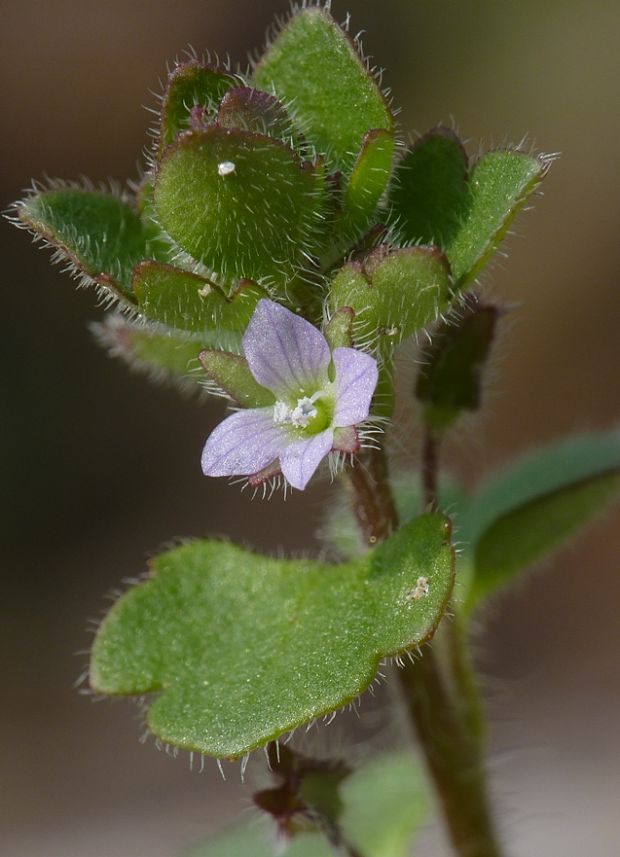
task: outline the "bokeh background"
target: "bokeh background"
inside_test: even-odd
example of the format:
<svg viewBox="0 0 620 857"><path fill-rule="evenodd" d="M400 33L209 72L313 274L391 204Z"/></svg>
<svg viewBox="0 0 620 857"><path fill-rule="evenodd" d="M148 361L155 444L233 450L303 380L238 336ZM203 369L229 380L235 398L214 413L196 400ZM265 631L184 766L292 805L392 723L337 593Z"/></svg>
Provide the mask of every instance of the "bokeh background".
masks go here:
<svg viewBox="0 0 620 857"><path fill-rule="evenodd" d="M223 534L258 547L311 548L326 490L320 485L287 501L254 502L226 484L202 478L197 463L202 443L222 410L149 385L96 347L87 326L102 315L90 292L79 290L16 230L0 223L2 305L2 561L2 677L0 791L0 853L9 857L170 857L238 813L250 800L234 771L223 784L210 762L201 776L189 770L187 756L174 760L137 740L142 730L134 707L124 702L93 704L74 689L90 640L86 620L101 615L107 591L143 570L146 557L172 537ZM352 30L366 29L365 48L384 66L404 128L422 132L439 121L455 121L474 153L479 146L530 136L543 151L562 151L535 209L520 218L508 261L496 264L488 281L496 298L514 307L500 344L486 414L451 451L453 467L472 482L514 454L566 432L610 426L619 421L620 300L618 112L620 5L614 0L334 0L335 16L353 15ZM491 766L501 824L513 855L613 856L620 836L617 802L620 797L618 643L620 518L611 514L524 584L495 602L478 636L479 663L487 682L491 719ZM287 0L146 0L95 2L91 0L2 0L1 10L2 133L0 137L0 206L5 207L36 176L134 177L150 116L140 105L152 106L165 65L189 43L240 59L260 44L273 15L288 10ZM431 819L416 853L442 856L447 850Z"/></svg>

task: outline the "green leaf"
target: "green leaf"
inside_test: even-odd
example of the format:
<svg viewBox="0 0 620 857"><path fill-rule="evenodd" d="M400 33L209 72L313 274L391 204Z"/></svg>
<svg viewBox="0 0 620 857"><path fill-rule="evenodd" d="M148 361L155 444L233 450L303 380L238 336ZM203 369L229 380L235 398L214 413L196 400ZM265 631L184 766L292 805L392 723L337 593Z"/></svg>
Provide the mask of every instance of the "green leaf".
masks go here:
<svg viewBox="0 0 620 857"><path fill-rule="evenodd" d="M397 168L391 200L393 208L392 213L404 240L420 243L436 243L445 251L451 265L456 287L463 287L479 274L505 236L516 215L543 179L549 166L549 160L514 150L492 151L481 157L470 171L464 149L458 137L452 132L440 127L421 138L409 151Z"/></svg>
<svg viewBox="0 0 620 857"><path fill-rule="evenodd" d="M409 752L394 752L381 755L369 761L342 784L341 792L345 808L340 822L346 835L365 857L409 857L412 835L424 822L429 806L425 777L416 760Z"/></svg>
<svg viewBox="0 0 620 857"><path fill-rule="evenodd" d="M273 95L248 87L236 87L229 90L222 99L218 109L216 120L220 126L232 129L240 129L276 138L287 142L299 136L285 107Z"/></svg>
<svg viewBox="0 0 620 857"><path fill-rule="evenodd" d="M395 146L394 136L392 132L380 129L373 129L365 135L362 148L358 156L345 190L343 223L336 225L355 236L360 234L370 223L389 181L391 173Z"/></svg>
<svg viewBox="0 0 620 857"><path fill-rule="evenodd" d="M453 585L453 556L449 541L449 524L443 517L429 514L410 523L364 557L336 567L309 560L279 560L257 555L232 545L211 541L198 541L166 552L153 561L151 578L123 596L103 621L94 644L91 663L91 685L105 694L140 694L160 692L147 713L147 724L159 738L174 745L220 757L237 757L296 727L345 705L370 685L381 659L413 647L431 636L446 607ZM429 595L417 600L413 595L420 576L428 581Z"/></svg>
<svg viewBox="0 0 620 857"><path fill-rule="evenodd" d="M133 368L145 373L156 381L168 380L194 388L202 379L198 358L205 346L214 344L208 336L198 338L185 337L177 332L169 331L161 327L153 327L129 322L125 317L115 314L109 314L102 323L93 326L97 339L113 356L121 358Z"/></svg>
<svg viewBox="0 0 620 857"><path fill-rule="evenodd" d="M470 202L468 183L469 170L467 154L458 136L449 129L439 126L420 138L408 151L398 166L392 192L392 202L398 216L398 222L406 239L425 244L435 244L445 249L449 247L457 234L469 210Z"/></svg>
<svg viewBox="0 0 620 857"><path fill-rule="evenodd" d="M287 844L277 839L270 825L264 819L253 819L251 823L246 823L231 827L205 843L184 853L184 857L278 857L282 855L289 857L334 857L334 852L319 832L306 832L298 834Z"/></svg>
<svg viewBox="0 0 620 857"><path fill-rule="evenodd" d="M257 87L275 94L288 107L304 134L320 153L325 155L330 168L350 172L367 132L373 129L393 130L393 120L388 105L351 41L324 8L306 8L295 14L270 46L255 70L254 83Z"/></svg>
<svg viewBox="0 0 620 857"><path fill-rule="evenodd" d="M337 273L332 283L328 300L332 311L347 306L355 310L354 337L357 341L379 337L382 343L395 345L434 319L445 304L451 285L449 266L443 254L437 248L417 247L392 250L383 246L372 251L362 260L349 262Z"/></svg>
<svg viewBox="0 0 620 857"><path fill-rule="evenodd" d="M250 371L247 361L240 355L214 350L205 350L200 353L199 358L207 376L221 389L225 392L239 404L245 407L255 408L273 405L275 401L275 397L273 393L257 383Z"/></svg>
<svg viewBox="0 0 620 857"><path fill-rule="evenodd" d="M470 295L467 303L455 310L454 314L438 324L431 337L431 343L425 353L418 377L416 388L416 397L424 406L424 420L431 429L442 431L451 425L463 410L476 411L480 406L482 383L482 372L486 363L494 335L498 314L497 307L481 305L475 296Z"/></svg>
<svg viewBox="0 0 620 857"><path fill-rule="evenodd" d="M141 313L149 320L174 328L200 334L218 331L226 331L237 334L243 334L259 300L267 296L267 292L252 281L242 281L229 297L216 285L206 278L162 263L147 261L137 266L134 271L132 286Z"/></svg>
<svg viewBox="0 0 620 857"><path fill-rule="evenodd" d="M48 242L90 279L132 300L131 283L132 269L137 262L160 254L152 228L143 222L128 202L109 193L67 187L35 193L18 204L18 217L34 234Z"/></svg>
<svg viewBox="0 0 620 857"><path fill-rule="evenodd" d="M464 517L460 537L473 545L473 579L468 597L468 608L472 607L482 598L511 580L517 572L548 555L602 512L620 493L620 433L610 432L571 439L534 454L511 466L481 489L471 503Z"/></svg>
<svg viewBox="0 0 620 857"><path fill-rule="evenodd" d="M190 125L190 116L193 108L202 108L209 117L215 115L219 101L231 87L242 86L244 81L240 76L194 60L176 66L169 75L161 112L161 124L159 140L159 152L160 156L167 145L171 143L180 132L187 130Z"/></svg>
<svg viewBox="0 0 620 857"><path fill-rule="evenodd" d="M536 189L546 174L547 166L543 160L518 151L495 151L484 155L475 165L471 173L469 182L471 201L467 218L447 249L447 254L456 280L461 286L472 280L478 275L506 234L512 222L529 197Z"/></svg>
<svg viewBox="0 0 620 857"><path fill-rule="evenodd" d="M351 307L345 306L335 311L328 322L325 326L324 333L326 339L329 344L332 351L338 347L352 347L352 327L355 314Z"/></svg>
<svg viewBox="0 0 620 857"><path fill-rule="evenodd" d="M354 772L342 785L340 790L344 806L340 824L345 836L359 851L363 857L409 857L412 835L424 822L429 804L424 776L410 752L390 752L371 759ZM260 819L255 822L232 828L206 843L189 851L184 857L273 857L277 853L281 853L269 826ZM296 836L284 850L285 857L331 857L335 853L323 837L316 833L304 833Z"/></svg>
<svg viewBox="0 0 620 857"><path fill-rule="evenodd" d="M178 244L196 259L228 280L239 278L264 279L283 284L316 243L316 232L321 226L324 184L322 170L300 161L293 151L281 142L248 132L213 126L202 132L187 132L167 148L159 167L155 187L155 205L160 223Z"/></svg>

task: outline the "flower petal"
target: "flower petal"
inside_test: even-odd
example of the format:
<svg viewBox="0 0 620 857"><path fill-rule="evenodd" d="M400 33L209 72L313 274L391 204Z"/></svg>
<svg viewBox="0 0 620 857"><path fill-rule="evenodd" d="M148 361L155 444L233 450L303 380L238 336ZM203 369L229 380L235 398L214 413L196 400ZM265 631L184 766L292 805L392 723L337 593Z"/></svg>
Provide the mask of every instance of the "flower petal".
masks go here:
<svg viewBox="0 0 620 857"><path fill-rule="evenodd" d="M280 457L281 470L288 482L297 489L303 490L314 473L322 460L331 450L333 443L333 432L330 428L307 439L299 440L288 444Z"/></svg>
<svg viewBox="0 0 620 857"><path fill-rule="evenodd" d="M330 362L329 346L320 331L309 322L280 305L262 298L258 303L243 339L244 353L251 371L257 382L280 398L297 398L305 393L311 394L327 382L327 373Z"/></svg>
<svg viewBox="0 0 620 857"><path fill-rule="evenodd" d="M280 427L273 423L273 407L245 410L234 413L217 426L208 438L203 450L201 460L203 473L208 476L247 475L255 474L277 459L289 440L289 435Z"/></svg>
<svg viewBox="0 0 620 857"><path fill-rule="evenodd" d="M333 424L336 428L355 425L367 419L371 402L378 380L378 367L375 359L366 353L348 347L339 347L334 350L332 355L335 369L335 391L336 403Z"/></svg>

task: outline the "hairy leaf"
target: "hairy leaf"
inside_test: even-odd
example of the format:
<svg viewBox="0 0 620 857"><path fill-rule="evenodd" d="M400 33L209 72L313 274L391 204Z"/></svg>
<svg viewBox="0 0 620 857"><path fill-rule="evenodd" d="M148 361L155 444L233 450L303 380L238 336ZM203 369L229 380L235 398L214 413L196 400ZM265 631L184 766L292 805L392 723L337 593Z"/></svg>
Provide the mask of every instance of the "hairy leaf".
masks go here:
<svg viewBox="0 0 620 857"><path fill-rule="evenodd" d="M180 383L184 386L197 384L203 379L198 360L199 355L206 345L215 345L210 336L198 337L191 337L160 327L153 327L132 323L121 315L109 314L104 321L94 327L95 334L100 343L114 356L120 357L132 367L147 374L154 380L167 380Z"/></svg>
<svg viewBox="0 0 620 857"><path fill-rule="evenodd" d="M174 328L200 334L217 331L243 334L259 300L267 295L266 291L252 281L242 281L229 298L219 287L204 277L162 263L147 261L137 266L134 271L132 286L141 313L149 320Z"/></svg>
<svg viewBox="0 0 620 857"><path fill-rule="evenodd" d="M434 331L417 379L416 397L424 406L424 419L431 429L441 431L450 426L463 410L476 411L480 405L482 382L482 371L486 363L494 335L498 314L497 307L482 305L470 294L468 303L454 312L453 316L441 321Z"/></svg>
<svg viewBox="0 0 620 857"><path fill-rule="evenodd" d="M243 79L238 75L193 60L177 65L169 74L161 112L161 125L159 139L159 154L161 155L165 147L172 142L179 133L189 128L192 110L198 108L205 111L206 116L215 115L219 101L231 87L243 85Z"/></svg>
<svg viewBox="0 0 620 857"><path fill-rule="evenodd" d="M136 263L146 258L157 258L161 253L151 224L145 223L128 203L113 194L74 188L59 188L36 193L18 204L18 218L38 237L43 238L56 248L90 279L119 292L126 298L132 300L131 283L132 269Z"/></svg>
<svg viewBox="0 0 620 857"><path fill-rule="evenodd" d="M398 222L406 238L424 244L434 244L448 249L457 234L469 210L470 200L468 185L469 168L467 154L458 136L449 129L439 126L421 137L408 151L398 166L392 193L392 201L398 217Z"/></svg>
<svg viewBox="0 0 620 857"><path fill-rule="evenodd" d="M436 243L445 251L451 265L456 287L463 287L478 275L506 234L514 218L545 176L549 161L515 150L496 150L483 155L470 170L463 146L454 133L440 126L421 138L408 152L397 168L392 195L393 217L405 240L420 243Z"/></svg>
<svg viewBox="0 0 620 857"><path fill-rule="evenodd" d="M350 172L367 132L374 128L392 131L393 121L388 105L351 41L324 8L306 8L295 14L269 47L254 71L254 83L258 88L274 92L290 109L303 132L318 151L326 156L329 168Z"/></svg>
<svg viewBox="0 0 620 857"><path fill-rule="evenodd" d="M214 350L205 350L200 353L199 358L207 376L220 388L239 404L245 407L255 408L273 405L275 401L275 397L273 393L260 385L254 378L244 357L226 352Z"/></svg>
<svg viewBox="0 0 620 857"><path fill-rule="evenodd" d="M476 163L471 172L469 184L471 199L468 215L447 249L447 253L456 282L463 285L477 276L506 234L514 218L545 176L547 164L539 158L517 151L495 151L485 155Z"/></svg>
<svg viewBox="0 0 620 857"><path fill-rule="evenodd" d="M269 136L288 142L297 136L297 132L286 109L273 95L248 87L236 87L229 90L222 99L218 109L216 120L220 126L232 129L236 128Z"/></svg>
<svg viewBox="0 0 620 857"><path fill-rule="evenodd" d="M358 156L344 193L344 210L342 221L338 227L357 235L369 225L388 183L391 175L395 144L393 133L382 129L373 129L365 135L362 148Z"/></svg>
<svg viewBox="0 0 620 857"><path fill-rule="evenodd" d="M341 707L369 686L381 658L406 650L431 636L444 611L453 583L453 558L447 521L439 515L427 515L410 523L364 557L336 567L309 560L279 560L257 555L232 545L211 541L198 541L166 552L154 560L151 578L120 598L100 627L92 652L91 681L93 688L107 694L140 694L160 692L146 714L149 728L165 742L216 756L237 757L312 719ZM421 599L414 595L420 576L428 582L428 594Z"/></svg>
<svg viewBox="0 0 620 857"><path fill-rule="evenodd" d="M293 151L277 140L248 132L213 126L202 132L186 132L167 148L158 171L155 187L155 205L160 223L178 244L200 262L229 280L238 278L265 279L281 284L290 278L296 266L303 264L304 256L316 243L316 231L321 225L323 198L323 174L320 169L301 163Z"/></svg>
<svg viewBox="0 0 620 857"><path fill-rule="evenodd" d="M612 432L572 439L537 453L511 466L479 491L467 510L463 524L462 538L472 545L473 578L468 599L469 607L512 579L517 572L548 555L592 520L620 495L620 434Z"/></svg>
<svg viewBox="0 0 620 857"><path fill-rule="evenodd" d="M372 251L361 261L350 261L335 275L329 295L329 304L333 311L346 306L355 310L354 337L357 341L379 337L382 342L396 344L433 320L444 305L451 285L449 266L443 254L437 248L417 247L394 250L384 247Z"/></svg>

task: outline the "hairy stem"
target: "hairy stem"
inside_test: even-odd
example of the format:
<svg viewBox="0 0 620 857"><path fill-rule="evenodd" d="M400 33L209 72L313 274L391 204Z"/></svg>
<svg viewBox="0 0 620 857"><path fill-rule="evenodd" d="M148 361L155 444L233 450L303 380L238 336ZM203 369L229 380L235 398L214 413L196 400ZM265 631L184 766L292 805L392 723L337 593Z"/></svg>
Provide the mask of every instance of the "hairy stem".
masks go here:
<svg viewBox="0 0 620 857"><path fill-rule="evenodd" d="M460 622L454 621L446 625L448 657L441 662L428 645L422 657L397 671L405 701L438 796L453 847L458 857L500 857L501 853L495 832L486 789L482 742L483 726L482 713L466 641ZM353 508L367 543L372 545L389 535L398 525L398 519L388 480L388 471L384 450L366 450L363 458L349 474L353 490ZM438 438L428 432L424 439L422 473L425 508L437 509Z"/></svg>
<svg viewBox="0 0 620 857"><path fill-rule="evenodd" d="M461 857L500 857L501 852L497 841L488 801L478 732L472 732L468 718L463 715L463 711L451 696L441 673L441 668L431 649L427 646L422 657L413 664L400 670L398 674L408 710L415 725L419 741L432 777L455 852Z"/></svg>
<svg viewBox="0 0 620 857"><path fill-rule="evenodd" d="M369 545L373 545L387 537L398 528L398 516L389 484L386 458L382 449L368 448L360 451L355 467L348 472L353 491L353 507L357 520L365 539Z"/></svg>
<svg viewBox="0 0 620 857"><path fill-rule="evenodd" d="M438 471L439 449L439 436L427 428L424 433L423 440L421 470L424 505L427 510L432 511L436 511L438 507Z"/></svg>

